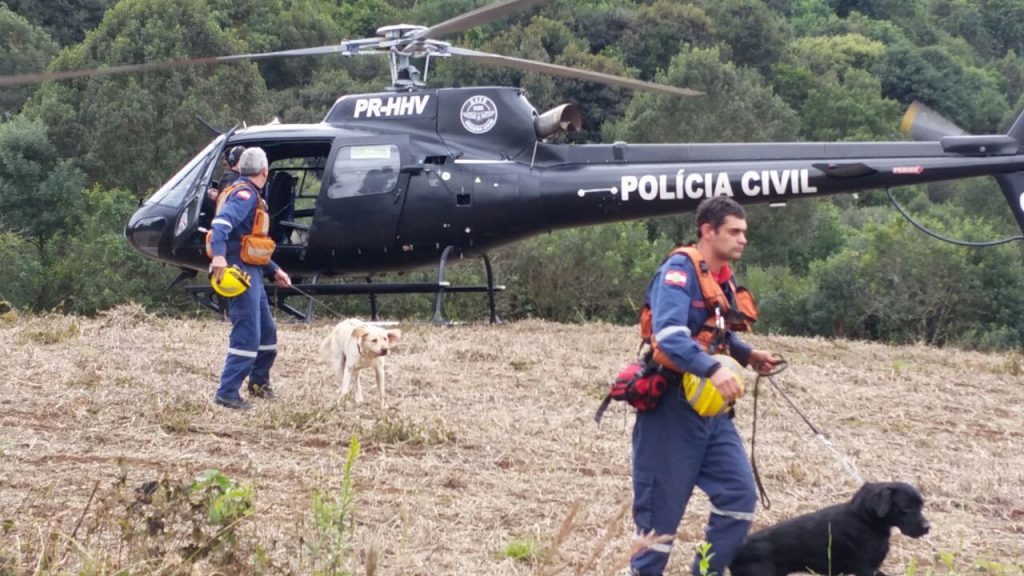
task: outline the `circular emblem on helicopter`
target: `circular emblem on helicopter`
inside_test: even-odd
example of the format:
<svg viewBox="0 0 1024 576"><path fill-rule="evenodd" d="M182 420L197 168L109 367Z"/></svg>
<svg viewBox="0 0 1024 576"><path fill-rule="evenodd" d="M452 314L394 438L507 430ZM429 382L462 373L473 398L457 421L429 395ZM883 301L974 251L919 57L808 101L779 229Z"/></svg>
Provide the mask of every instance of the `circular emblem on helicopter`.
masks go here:
<svg viewBox="0 0 1024 576"><path fill-rule="evenodd" d="M469 98L462 106L460 112L460 117L463 127L469 132L475 134L482 134L487 132L493 128L497 122L498 112L497 107L491 99L485 96L478 95Z"/></svg>

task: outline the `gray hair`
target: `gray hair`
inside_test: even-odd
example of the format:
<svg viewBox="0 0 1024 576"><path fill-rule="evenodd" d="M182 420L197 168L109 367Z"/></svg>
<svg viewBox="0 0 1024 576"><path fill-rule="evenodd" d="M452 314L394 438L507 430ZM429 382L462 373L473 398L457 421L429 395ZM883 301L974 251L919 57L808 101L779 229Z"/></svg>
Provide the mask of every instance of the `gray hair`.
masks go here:
<svg viewBox="0 0 1024 576"><path fill-rule="evenodd" d="M268 168L268 160L265 152L260 147L251 147L246 149L242 153L238 163L238 170L241 175L246 176L258 175L261 171Z"/></svg>

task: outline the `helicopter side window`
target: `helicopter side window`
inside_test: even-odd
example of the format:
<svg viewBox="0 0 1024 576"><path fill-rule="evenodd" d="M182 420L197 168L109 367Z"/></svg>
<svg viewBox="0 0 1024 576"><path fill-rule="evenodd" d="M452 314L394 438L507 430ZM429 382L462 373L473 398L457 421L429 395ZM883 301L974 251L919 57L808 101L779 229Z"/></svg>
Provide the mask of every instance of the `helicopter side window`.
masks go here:
<svg viewBox="0 0 1024 576"><path fill-rule="evenodd" d="M400 161L398 147L394 145L368 145L343 147L339 149L332 169L332 181L328 191L328 198L334 199L391 192L397 184Z"/></svg>
<svg viewBox="0 0 1024 576"><path fill-rule="evenodd" d="M276 145L272 143L264 144L267 149L273 151L268 180L265 186L265 196L270 217L270 235L279 245L304 244L302 238L309 229L315 209L316 200L321 188L321 180L330 147L329 143L286 142Z"/></svg>
<svg viewBox="0 0 1024 576"><path fill-rule="evenodd" d="M193 189L195 182L206 163L219 149L220 142L225 138L223 136L216 139L208 145L182 168L146 201L147 204L152 203L170 206L180 206L188 192Z"/></svg>

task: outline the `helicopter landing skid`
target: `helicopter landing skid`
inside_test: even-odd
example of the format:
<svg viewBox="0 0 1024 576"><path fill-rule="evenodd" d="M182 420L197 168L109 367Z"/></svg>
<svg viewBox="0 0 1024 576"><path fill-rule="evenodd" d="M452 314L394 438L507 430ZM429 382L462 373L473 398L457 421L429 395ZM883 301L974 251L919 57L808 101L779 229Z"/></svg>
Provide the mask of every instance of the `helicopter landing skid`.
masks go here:
<svg viewBox="0 0 1024 576"><path fill-rule="evenodd" d="M267 285L268 294L276 307L308 324L313 320L313 301L304 312L289 304L286 299L293 296L303 296L297 290L302 290L305 294L315 297L324 296L366 294L370 296L371 320L378 321L376 298L377 294L393 294L416 293L435 294L435 315L431 322L437 325L449 324L443 314L443 297L444 293L489 292L490 323L500 323L495 310L493 293L505 290L505 286L497 285L492 288L485 286L451 286L449 282L422 282L416 283L320 284L295 284L296 290ZM202 286L189 286L184 289L195 302L215 312L221 313L224 309L211 288Z"/></svg>
<svg viewBox="0 0 1024 576"><path fill-rule="evenodd" d="M499 323L496 313L494 295L496 291L503 291L505 286L495 286L492 268L489 257L485 252L481 257L484 263L487 280L487 286L451 286L445 279L445 269L448 258L455 246L448 245L442 253L439 264L437 288L435 294L434 315L431 322L435 325L444 325L449 323L444 316L443 310L444 292L487 292L491 324Z"/></svg>
<svg viewBox="0 0 1024 576"><path fill-rule="evenodd" d="M482 286L453 286L445 278L445 267L453 246L448 246L442 253L438 270L438 280L433 282L385 283L372 283L368 276L366 284L318 284L318 275L313 276L313 282L308 284L294 284L295 289L283 288L275 288L275 304L278 308L307 323L312 321L314 304L321 303L315 300L316 296L363 294L369 295L372 321L377 321L377 294L430 293L435 294L433 325L446 325L451 323L445 318L443 307L445 293L487 293L491 324L501 323L496 314L495 293L506 289L504 285L495 285L493 272L489 257L482 254L488 283ZM309 297L305 313L286 303L287 298L297 295Z"/></svg>
<svg viewBox="0 0 1024 576"><path fill-rule="evenodd" d="M201 286L186 286L185 291L193 301L214 312L220 314L225 314L227 309L223 300L208 286Z"/></svg>
<svg viewBox="0 0 1024 576"><path fill-rule="evenodd" d="M354 284L318 284L319 275L314 276L311 283L296 283L293 288L279 288L267 284L268 295L276 307L308 324L312 321L314 304L325 304L313 299L319 296L365 294L370 296L371 320L378 320L376 295L383 294L424 293L435 295L433 325L446 325L451 323L445 318L443 306L445 293L487 293L491 324L501 323L496 314L495 293L506 290L505 285L495 285L493 272L490 260L486 254L482 255L487 277L487 284L474 286L454 286L444 279L447 260L454 247L448 246L442 253L438 270L438 280L434 282L376 283ZM221 313L225 310L224 303L208 285L187 286L185 290L195 302L215 312ZM287 299L293 296L300 296L310 298L304 312L287 303Z"/></svg>

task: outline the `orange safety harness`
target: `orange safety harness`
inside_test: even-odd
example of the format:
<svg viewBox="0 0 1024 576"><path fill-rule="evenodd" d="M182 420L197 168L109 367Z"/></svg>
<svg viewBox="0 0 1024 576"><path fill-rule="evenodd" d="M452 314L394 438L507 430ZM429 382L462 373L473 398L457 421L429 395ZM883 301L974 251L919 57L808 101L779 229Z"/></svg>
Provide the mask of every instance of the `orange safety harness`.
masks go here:
<svg viewBox="0 0 1024 576"><path fill-rule="evenodd" d="M251 234L243 235L241 239L241 260L247 264L261 266L269 263L276 248L276 242L269 237L269 228L270 220L267 205L264 199L257 193L257 204ZM217 200L215 214L219 214L229 198L245 187L245 182L238 181L232 184L222 191ZM206 253L209 258L213 259L212 244L212 229L206 233Z"/></svg>
<svg viewBox="0 0 1024 576"><path fill-rule="evenodd" d="M751 292L744 287L737 287L733 279L729 278L730 299L712 274L706 261L694 245L674 249L669 255L684 254L690 259L698 275L703 301L695 301L691 304L696 307L705 307L709 312L708 318L694 337L708 354L728 353L728 331L747 332L758 317L755 300ZM658 405L663 394L668 389L670 372L675 372L675 378L683 380L684 371L680 368L660 349L652 331L653 318L648 302L641 311L640 322L642 339L641 350L647 348L647 352L639 359L632 362L619 372L609 392L595 414L595 421L599 423L612 400L626 401L640 412L650 410ZM698 393L693 400L686 396L691 403L702 396Z"/></svg>
<svg viewBox="0 0 1024 576"><path fill-rule="evenodd" d="M707 261L695 246L682 246L672 250L668 257L680 254L687 255L697 273L703 302L695 301L691 304L696 307L704 307L708 312L708 318L693 337L707 354L728 353L728 332L749 332L758 316L755 300L752 293L744 287L737 287L732 277L728 281L732 298L728 296L710 271ZM660 349L652 330L652 315L649 303L646 303L640 315L640 324L642 344L650 347L652 361L679 374L686 372L680 368Z"/></svg>

